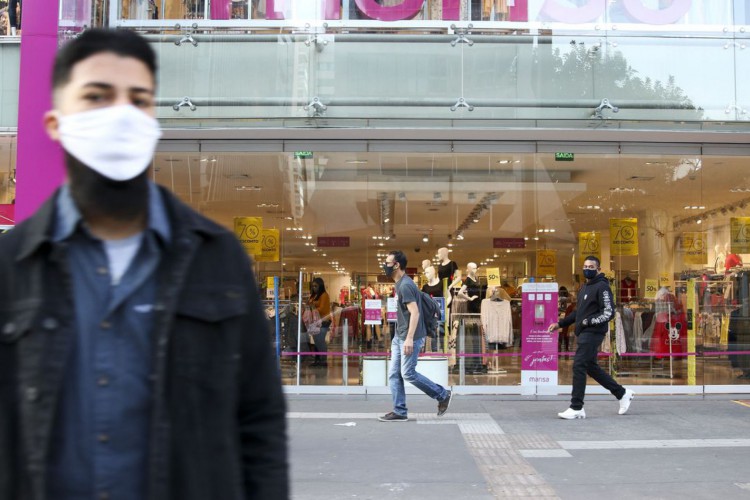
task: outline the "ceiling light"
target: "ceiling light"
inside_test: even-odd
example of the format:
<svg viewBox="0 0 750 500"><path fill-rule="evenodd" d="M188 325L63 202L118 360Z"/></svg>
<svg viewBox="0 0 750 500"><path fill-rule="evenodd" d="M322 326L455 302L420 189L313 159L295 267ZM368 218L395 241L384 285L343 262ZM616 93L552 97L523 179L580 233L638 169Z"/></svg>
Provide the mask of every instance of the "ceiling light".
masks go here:
<svg viewBox="0 0 750 500"><path fill-rule="evenodd" d="M459 234L455 237L459 240L463 240L464 238L465 237L461 234Z"/></svg>
<svg viewBox="0 0 750 500"><path fill-rule="evenodd" d="M360 160L355 159L351 160L346 160L345 163L348 164L366 164L369 162L366 160Z"/></svg>
<svg viewBox="0 0 750 500"><path fill-rule="evenodd" d="M698 224L701 224L702 222L702 218L701 220L700 218L696 220L697 225Z"/></svg>
<svg viewBox="0 0 750 500"><path fill-rule="evenodd" d="M390 218L386 217L383 221L385 223L386 223L390 222Z"/></svg>
<svg viewBox="0 0 750 500"><path fill-rule="evenodd" d="M429 241L429 238L427 234L426 234L422 237L422 241L426 243L427 242Z"/></svg>
<svg viewBox="0 0 750 500"><path fill-rule="evenodd" d="M510 163L510 160L500 160L496 163L501 164L506 164Z"/></svg>

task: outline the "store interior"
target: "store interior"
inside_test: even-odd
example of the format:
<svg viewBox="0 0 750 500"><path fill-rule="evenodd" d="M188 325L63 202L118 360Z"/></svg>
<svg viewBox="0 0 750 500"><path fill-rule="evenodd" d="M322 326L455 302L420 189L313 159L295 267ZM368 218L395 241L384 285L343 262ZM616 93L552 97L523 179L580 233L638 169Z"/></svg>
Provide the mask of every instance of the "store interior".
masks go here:
<svg viewBox="0 0 750 500"><path fill-rule="evenodd" d="M279 261L256 263L262 287L269 276L279 276L281 302L292 309L290 318L296 318L301 283L303 309L312 277L322 277L339 318L332 327L327 368L311 367L313 354L299 354L300 372L297 376L297 352L308 353L305 334L293 323L287 344L287 383L349 385L361 384L361 357L387 353L391 326L384 317L382 326L363 325L363 299L390 297L392 287L379 270L389 250L400 249L407 254L411 274L421 287L426 281L422 261L438 266L438 250L445 247L465 278L468 263L475 263L484 298L492 294L487 285L488 270L496 270L514 297L513 340L502 344L488 342L481 328L466 327L464 368L459 371L462 354L456 347L440 347L450 359L452 382L473 385L513 385L519 383L520 325L515 305L520 303L520 285L531 278L555 282L574 293L580 287L580 232L600 233L602 270L610 275L618 300L627 298L626 318L654 313L656 300L645 296L646 279L667 276L666 298L676 319L685 313L687 279L708 280L709 299L700 302L701 325L697 330L697 384L746 383L745 356L724 355L730 347L727 329L730 315L747 295L732 289L750 256L732 249L731 220L750 215L750 178L744 174L746 157L729 155L570 152L561 146L547 152L522 152L537 145L519 145L519 152L491 153L374 152L158 153L153 177L208 216L231 229L237 216L263 217L263 228L279 229ZM661 340L670 328L656 334L645 325L647 339L628 339L630 357L620 355L614 338L606 350L617 354L605 359L614 373L648 384L687 384L686 328L677 346ZM638 255L618 255L609 248L610 218L637 218ZM555 252L555 272L538 275L537 260L539 250ZM704 249L700 262L686 256L683 240L696 234ZM569 377L570 353L560 355L560 384ZM343 341L341 316L348 316L346 346ZM740 259L729 269L723 267L730 253ZM342 371L342 357L348 353L346 381ZM561 344L561 352L572 352L575 343Z"/></svg>
<svg viewBox="0 0 750 500"><path fill-rule="evenodd" d="M398 248L407 254L409 271L420 287L428 281L422 265L439 265L439 249L445 249L464 279L471 264L475 265L482 299L492 300L498 287L489 285L489 275L496 272L511 302L512 335L497 343L478 318L448 319L448 338L434 349L449 359L450 383L466 385L513 386L520 382L520 291L525 281L554 282L574 295L580 285L581 233L596 233L603 271L610 277L626 334L606 341L602 363L633 385L750 384L750 328L746 263L750 267L750 251L738 244L737 230L750 214L750 183L744 155L706 153L710 148L690 147L670 155L650 153L671 148L652 146L631 153L619 145L605 145L590 153L580 146L513 144L513 151L485 153L434 153L425 149L445 150L444 145L403 152L319 151L257 152L223 151L169 151L163 146L156 156L150 175L200 212L233 231L236 217L261 217L263 229L278 230L278 259L254 263L280 353L285 383L307 385L362 385L362 359L388 353L392 329L385 312L386 298L392 295L392 285L380 270L388 251ZM325 352L326 366L312 366L317 354L311 350L301 317L313 277L323 278L335 314ZM610 245L611 219L636 218L637 255L623 255ZM0 198L9 204L14 196L14 138L0 138ZM574 338L559 343L559 384L569 384ZM363 305L366 298L381 298L384 310L381 325L364 325ZM694 322L695 346L687 346L688 286L699 296L689 318ZM669 314L666 330L655 318L664 307L647 288L655 278ZM554 254L553 270L538 268L540 250ZM685 323L676 338L664 343L663 336L674 335L674 321ZM278 305L267 284L278 277ZM573 300L560 300L561 315ZM454 282L453 297L464 283Z"/></svg>

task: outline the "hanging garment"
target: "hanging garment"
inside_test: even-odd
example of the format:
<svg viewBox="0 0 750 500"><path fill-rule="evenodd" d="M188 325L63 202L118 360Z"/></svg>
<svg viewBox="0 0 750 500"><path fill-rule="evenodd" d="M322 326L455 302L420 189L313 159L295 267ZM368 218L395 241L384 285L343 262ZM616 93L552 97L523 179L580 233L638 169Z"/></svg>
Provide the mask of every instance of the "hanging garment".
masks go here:
<svg viewBox="0 0 750 500"><path fill-rule="evenodd" d="M668 316L662 322L658 314L651 340L651 350L655 355L656 359L661 359L663 354L674 353L682 353L686 352L686 345L687 319L683 311Z"/></svg>
<svg viewBox="0 0 750 500"><path fill-rule="evenodd" d="M627 352L627 348L626 344L625 333L623 325L622 315L619 310L615 314L615 327L616 347L616 351L619 355Z"/></svg>
<svg viewBox="0 0 750 500"><path fill-rule="evenodd" d="M483 330L485 333L485 338L488 343L504 343L509 345L513 343L512 318L510 302L505 300L500 301L489 299L484 299L481 304L481 321Z"/></svg>

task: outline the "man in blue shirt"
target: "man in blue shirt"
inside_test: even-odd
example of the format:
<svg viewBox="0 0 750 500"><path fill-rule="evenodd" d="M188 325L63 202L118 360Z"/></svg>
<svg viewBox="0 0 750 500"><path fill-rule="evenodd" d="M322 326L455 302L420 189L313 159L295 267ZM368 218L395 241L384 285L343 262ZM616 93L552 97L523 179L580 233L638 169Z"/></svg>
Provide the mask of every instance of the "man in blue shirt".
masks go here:
<svg viewBox="0 0 750 500"><path fill-rule="evenodd" d="M421 293L411 278L406 274L407 258L402 251L393 251L388 254L383 268L387 277L394 281L397 300L397 325L391 348L391 364L389 370L389 384L393 400L394 410L378 418L382 422L407 422L408 418L404 381L410 383L438 402L437 416L445 415L451 400L451 392L423 375L416 371L418 356L425 342L426 332L423 323L420 319L419 304Z"/></svg>
<svg viewBox="0 0 750 500"><path fill-rule="evenodd" d="M234 235L190 209L165 189L149 182L148 169L161 133L155 117L155 55L147 42L131 31L86 30L59 51L53 71L53 109L45 115L46 130L64 149L68 181L32 216L0 239L0 498L51 500L207 500L285 499L289 496L284 402L278 369L250 261Z"/></svg>

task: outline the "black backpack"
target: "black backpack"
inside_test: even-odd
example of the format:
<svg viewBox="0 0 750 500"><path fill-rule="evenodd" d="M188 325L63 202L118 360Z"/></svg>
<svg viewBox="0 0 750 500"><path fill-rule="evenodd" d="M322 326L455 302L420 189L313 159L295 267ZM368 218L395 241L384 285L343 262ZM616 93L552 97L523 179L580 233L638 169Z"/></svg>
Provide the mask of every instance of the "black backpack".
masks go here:
<svg viewBox="0 0 750 500"><path fill-rule="evenodd" d="M438 330L438 323L441 316L441 312L437 301L436 301L427 293L420 291L420 301L419 305L420 319L422 321L426 331L427 336L436 337Z"/></svg>

